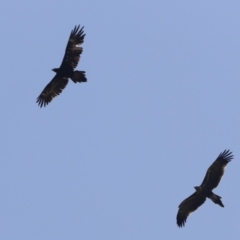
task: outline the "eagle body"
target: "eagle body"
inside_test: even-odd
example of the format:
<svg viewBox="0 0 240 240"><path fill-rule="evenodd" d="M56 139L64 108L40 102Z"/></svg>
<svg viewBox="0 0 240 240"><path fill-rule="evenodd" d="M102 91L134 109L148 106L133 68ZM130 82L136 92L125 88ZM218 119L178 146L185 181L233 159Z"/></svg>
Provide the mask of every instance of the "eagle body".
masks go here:
<svg viewBox="0 0 240 240"><path fill-rule="evenodd" d="M214 203L220 205L218 206L224 207L224 206L221 200L221 197L213 193L212 190L217 187L224 173L225 168L228 163L233 159L233 155L232 154L229 150L225 150L225 151L218 156L218 157L208 169L204 179L201 185L193 188L197 191L187 198L179 205L179 209L177 215L177 225L182 228L185 224L188 216L193 212L205 202L207 198L211 199Z"/></svg>
<svg viewBox="0 0 240 240"><path fill-rule="evenodd" d="M87 82L86 76L84 71L74 70L77 66L80 59L80 56L83 50L80 46L84 41L85 33L84 35L83 28L79 25L74 28L71 32L62 62L59 68L52 69L56 74L49 84L44 88L42 92L37 99L37 102L40 107L45 106L51 102L53 98L60 94L65 87L68 83L69 78L75 83Z"/></svg>
<svg viewBox="0 0 240 240"><path fill-rule="evenodd" d="M221 201L221 199L220 201L221 197L213 193L211 189L210 189L206 186L196 186L198 187L194 187L199 194L202 194L213 201L215 204L219 204L221 207L225 207L224 206Z"/></svg>
<svg viewBox="0 0 240 240"><path fill-rule="evenodd" d="M53 71L59 75L61 75L61 76L70 78L72 75L74 71L69 67L67 67L63 69L61 68L55 68L51 70Z"/></svg>

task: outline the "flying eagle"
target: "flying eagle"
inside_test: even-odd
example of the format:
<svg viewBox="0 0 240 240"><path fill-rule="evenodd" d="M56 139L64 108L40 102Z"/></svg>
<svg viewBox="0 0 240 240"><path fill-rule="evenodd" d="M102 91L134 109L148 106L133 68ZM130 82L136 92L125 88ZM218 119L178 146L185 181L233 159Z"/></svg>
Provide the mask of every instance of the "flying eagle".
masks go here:
<svg viewBox="0 0 240 240"><path fill-rule="evenodd" d="M225 207L224 206L221 200L221 197L213 193L212 190L217 187L224 173L224 170L226 166L233 158L232 152L229 151L231 150L224 150L224 152L220 154L210 167L208 169L204 179L202 183L199 187L194 187L196 192L187 198L179 205L179 209L177 215L177 224L180 228L184 226L188 216L193 212L205 202L206 198L210 198L214 203L220 205L221 207Z"/></svg>
<svg viewBox="0 0 240 240"><path fill-rule="evenodd" d="M44 88L42 92L39 96L36 101L40 107L45 106L52 101L53 98L60 94L67 84L69 78L75 83L87 82L86 76L84 71L74 71L80 59L80 56L83 50L79 45L83 43L85 35L83 31L83 26L81 29L79 25L74 28L71 32L66 48L64 56L60 67L51 70L57 73L48 85Z"/></svg>

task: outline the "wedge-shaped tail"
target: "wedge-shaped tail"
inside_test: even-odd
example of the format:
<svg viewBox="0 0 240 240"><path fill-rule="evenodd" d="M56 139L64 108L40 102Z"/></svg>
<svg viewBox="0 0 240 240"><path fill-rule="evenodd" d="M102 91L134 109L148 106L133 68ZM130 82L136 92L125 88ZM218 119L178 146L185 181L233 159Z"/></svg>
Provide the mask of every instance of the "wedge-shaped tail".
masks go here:
<svg viewBox="0 0 240 240"><path fill-rule="evenodd" d="M83 82L87 82L87 79L85 75L85 71L74 71L73 76L72 75L71 80L75 83L79 82L79 83Z"/></svg>
<svg viewBox="0 0 240 240"><path fill-rule="evenodd" d="M216 204L220 205L221 207L225 207L224 206L221 200L221 197L213 193L212 194L209 198Z"/></svg>

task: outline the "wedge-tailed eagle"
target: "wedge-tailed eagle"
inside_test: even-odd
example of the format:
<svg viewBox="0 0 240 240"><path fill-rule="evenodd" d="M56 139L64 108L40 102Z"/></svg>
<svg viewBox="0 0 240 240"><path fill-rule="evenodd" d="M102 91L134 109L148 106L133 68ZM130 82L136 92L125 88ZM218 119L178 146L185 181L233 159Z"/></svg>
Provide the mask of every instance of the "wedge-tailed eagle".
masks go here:
<svg viewBox="0 0 240 240"><path fill-rule="evenodd" d="M83 26L81 29L79 25L74 28L71 32L66 48L64 56L60 67L51 70L57 73L48 85L44 88L42 92L39 96L36 101L40 107L45 106L52 101L53 98L60 94L67 84L69 78L75 83L87 82L86 76L84 71L74 71L80 59L80 56L83 50L82 47L78 47L84 42L85 33L84 35Z"/></svg>
<svg viewBox="0 0 240 240"><path fill-rule="evenodd" d="M224 173L224 170L226 166L233 158L232 152L229 151L231 150L224 150L224 152L222 152L208 169L204 179L201 185L197 187L194 187L196 191L179 205L179 209L177 215L177 225L182 228L185 224L188 216L193 212L205 202L206 198L210 198L214 203L220 205L221 207L225 207L224 206L221 200L221 197L213 193L212 190L217 187Z"/></svg>

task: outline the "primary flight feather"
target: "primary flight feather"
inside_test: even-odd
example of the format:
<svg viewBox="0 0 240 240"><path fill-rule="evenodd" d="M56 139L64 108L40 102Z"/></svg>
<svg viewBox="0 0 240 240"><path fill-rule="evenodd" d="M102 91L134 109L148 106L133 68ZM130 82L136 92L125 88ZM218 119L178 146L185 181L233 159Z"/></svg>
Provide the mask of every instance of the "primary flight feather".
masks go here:
<svg viewBox="0 0 240 240"><path fill-rule="evenodd" d="M210 198L214 203L220 205L221 207L225 207L224 206L221 200L221 197L213 193L212 190L217 187L224 173L225 168L226 166L233 158L232 152L229 151L231 150L225 150L224 152L220 154L210 167L209 167L202 183L199 187L195 187L196 192L186 199L179 205L179 209L177 215L177 225L180 227L184 226L186 222L188 216L193 212L205 202L206 198Z"/></svg>
<svg viewBox="0 0 240 240"><path fill-rule="evenodd" d="M37 99L37 102L40 107L45 106L51 102L53 98L60 94L65 87L68 83L69 78L75 83L87 82L86 76L84 71L73 71L77 66L80 59L80 56L83 50L82 47L78 47L84 42L85 33L84 35L83 26L81 29L79 25L74 28L71 32L66 48L64 57L61 64L59 68L52 69L56 74L49 84L45 87Z"/></svg>

